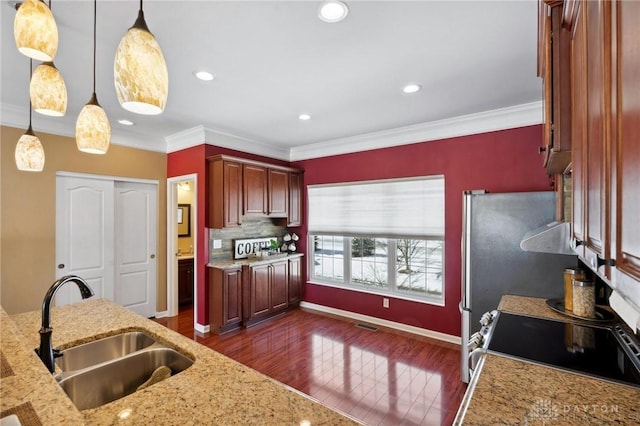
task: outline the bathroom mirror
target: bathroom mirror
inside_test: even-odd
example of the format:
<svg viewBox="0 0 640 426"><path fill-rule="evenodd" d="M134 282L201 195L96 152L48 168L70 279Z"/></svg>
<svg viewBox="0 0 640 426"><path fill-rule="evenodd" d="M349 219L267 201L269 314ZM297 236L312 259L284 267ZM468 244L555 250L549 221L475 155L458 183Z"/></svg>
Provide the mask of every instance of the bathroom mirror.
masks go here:
<svg viewBox="0 0 640 426"><path fill-rule="evenodd" d="M191 213L190 215L191 205L189 204L178 204L177 217L177 221L178 237L190 237L191 232L191 228L190 224L191 220Z"/></svg>

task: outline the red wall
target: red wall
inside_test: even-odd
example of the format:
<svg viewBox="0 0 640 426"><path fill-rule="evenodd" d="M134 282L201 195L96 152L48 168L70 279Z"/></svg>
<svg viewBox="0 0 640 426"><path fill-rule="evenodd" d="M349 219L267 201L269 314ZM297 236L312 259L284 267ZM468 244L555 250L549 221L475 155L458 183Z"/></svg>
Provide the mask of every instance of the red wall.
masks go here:
<svg viewBox="0 0 640 426"><path fill-rule="evenodd" d="M536 151L542 140L542 126L527 127L342 155L301 161L292 165L305 169L304 185L441 174L445 175L445 306L441 307L398 299L390 298L390 309L382 308L381 296L305 283L304 295L305 301L454 335L460 336L460 314L458 308L460 297L461 261L460 249L462 218L462 191L472 189L484 189L491 192L509 192L551 190L550 183ZM223 154L284 165L288 164L282 161L215 146L205 144L168 154L167 178L196 173L198 177L197 199L198 243L198 293L197 322L202 325L208 325L208 294L207 281L208 243L205 228L207 209L207 184L206 157ZM300 228L300 251L306 254L306 225Z"/></svg>
<svg viewBox="0 0 640 426"><path fill-rule="evenodd" d="M230 149L204 144L167 154L167 178L193 174L197 174L198 183L197 194L197 237L198 245L197 250L198 256L197 263L197 281L196 285L198 297L197 316L197 323L205 326L209 324L208 315L208 288L206 284L209 270L206 266L208 262L208 237L205 226L208 209L207 194L208 192L206 158L214 155L223 154L259 161L282 165L289 165L286 162Z"/></svg>
<svg viewBox="0 0 640 426"><path fill-rule="evenodd" d="M304 185L441 174L445 176L445 306L441 307L398 299L390 298L390 308L382 308L381 296L306 283L303 297L305 301L458 336L460 335L460 313L458 308L461 292L461 267L462 191L473 189L484 189L491 192L512 192L550 190L550 181L542 165L537 150L542 140L542 127L537 125L527 127L362 152L300 161L293 165L304 168ZM306 227L302 228L301 251L306 253Z"/></svg>

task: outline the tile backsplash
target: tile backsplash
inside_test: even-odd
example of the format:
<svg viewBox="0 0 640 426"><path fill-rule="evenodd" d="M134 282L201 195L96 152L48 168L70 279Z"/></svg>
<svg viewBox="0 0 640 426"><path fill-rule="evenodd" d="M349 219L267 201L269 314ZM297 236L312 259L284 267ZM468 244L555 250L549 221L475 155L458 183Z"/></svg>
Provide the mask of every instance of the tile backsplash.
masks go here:
<svg viewBox="0 0 640 426"><path fill-rule="evenodd" d="M239 228L219 229L209 229L209 262L232 259L233 257L233 242L237 239L244 239L276 236L280 245L282 242L282 238L288 231L286 227L275 225L271 219L267 218L243 218L242 224ZM221 248L214 249L213 240L221 240L222 243Z"/></svg>

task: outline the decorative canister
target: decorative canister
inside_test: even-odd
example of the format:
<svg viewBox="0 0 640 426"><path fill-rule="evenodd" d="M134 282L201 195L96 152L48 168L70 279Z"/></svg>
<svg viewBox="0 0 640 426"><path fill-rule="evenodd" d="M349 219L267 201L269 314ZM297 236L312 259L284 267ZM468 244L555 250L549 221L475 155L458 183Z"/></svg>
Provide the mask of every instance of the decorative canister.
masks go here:
<svg viewBox="0 0 640 426"><path fill-rule="evenodd" d="M594 282L585 278L579 279L575 278L572 285L573 311L575 315L587 318L595 318L595 287Z"/></svg>
<svg viewBox="0 0 640 426"><path fill-rule="evenodd" d="M564 269L564 306L565 310L569 311L573 311L573 303L572 301L573 289L572 285L573 279L585 279L585 274L584 270L574 267Z"/></svg>

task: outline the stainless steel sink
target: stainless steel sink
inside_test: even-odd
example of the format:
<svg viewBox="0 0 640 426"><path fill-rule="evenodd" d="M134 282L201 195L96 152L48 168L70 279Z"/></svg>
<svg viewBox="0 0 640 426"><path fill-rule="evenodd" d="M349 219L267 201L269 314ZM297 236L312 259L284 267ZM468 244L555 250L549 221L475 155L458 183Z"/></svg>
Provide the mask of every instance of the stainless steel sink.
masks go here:
<svg viewBox="0 0 640 426"><path fill-rule="evenodd" d="M56 378L59 384L79 410L95 408L133 393L143 384L147 385L155 370L164 366L169 368L172 376L183 371L191 366L194 360L167 346L141 331L133 331L119 334L75 346L61 351L61 356L55 361L61 371Z"/></svg>
<svg viewBox="0 0 640 426"><path fill-rule="evenodd" d="M82 369L108 361L122 357L130 353L141 350L154 344L156 340L142 332L127 332L119 334L79 345L61 351L60 356L55 361L56 365L64 372Z"/></svg>
<svg viewBox="0 0 640 426"><path fill-rule="evenodd" d="M172 376L188 368L193 364L193 360L172 349L164 347L152 347L125 356L81 371L63 378L59 383L63 389L79 410L95 408L133 393L137 390L139 386L147 381L158 367L165 366L170 367Z"/></svg>

